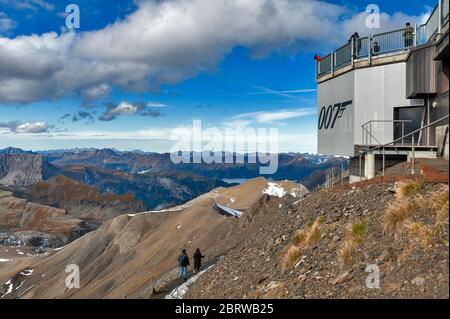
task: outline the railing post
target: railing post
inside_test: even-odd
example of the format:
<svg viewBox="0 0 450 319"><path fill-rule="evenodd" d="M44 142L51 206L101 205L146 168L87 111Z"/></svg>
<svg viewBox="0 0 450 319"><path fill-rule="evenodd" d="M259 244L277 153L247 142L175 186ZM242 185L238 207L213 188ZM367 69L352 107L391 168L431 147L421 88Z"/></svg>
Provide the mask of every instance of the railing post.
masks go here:
<svg viewBox="0 0 450 319"><path fill-rule="evenodd" d="M316 60L315 67L316 81L316 83L319 76L320 62L320 61Z"/></svg>
<svg viewBox="0 0 450 319"><path fill-rule="evenodd" d="M362 128L361 134L362 134L361 138L362 136L361 145L364 145L364 126L363 124L361 128Z"/></svg>
<svg viewBox="0 0 450 319"><path fill-rule="evenodd" d="M383 153L382 166L383 178L385 175L385 147L383 147Z"/></svg>
<svg viewBox="0 0 450 319"><path fill-rule="evenodd" d="M413 42L413 46L417 46L418 44L417 34L418 30L417 25L416 23L414 26Z"/></svg>
<svg viewBox="0 0 450 319"><path fill-rule="evenodd" d="M369 65L373 64L372 63L372 34L369 34L368 37L368 57Z"/></svg>
<svg viewBox="0 0 450 319"><path fill-rule="evenodd" d="M331 170L331 188L333 188L334 184L334 180L333 182L334 176L334 169L332 165Z"/></svg>
<svg viewBox="0 0 450 319"><path fill-rule="evenodd" d="M401 122L402 126L402 141L401 142L403 147L404 145L404 134L405 136L404 131L404 126L405 122Z"/></svg>
<svg viewBox="0 0 450 319"><path fill-rule="evenodd" d="M331 54L331 72L332 76L334 76L335 66L335 53L334 50Z"/></svg>
<svg viewBox="0 0 450 319"><path fill-rule="evenodd" d="M351 40L351 63L352 67L354 67L355 59L355 50L354 37L352 37Z"/></svg>
<svg viewBox="0 0 450 319"><path fill-rule="evenodd" d="M411 161L412 171L412 175L416 174L415 173L415 142L414 133L412 136L412 156Z"/></svg>
<svg viewBox="0 0 450 319"><path fill-rule="evenodd" d="M344 185L344 162L342 162L341 165L341 185Z"/></svg>
<svg viewBox="0 0 450 319"><path fill-rule="evenodd" d="M362 155L360 151L359 158L359 176L361 182L362 180Z"/></svg>

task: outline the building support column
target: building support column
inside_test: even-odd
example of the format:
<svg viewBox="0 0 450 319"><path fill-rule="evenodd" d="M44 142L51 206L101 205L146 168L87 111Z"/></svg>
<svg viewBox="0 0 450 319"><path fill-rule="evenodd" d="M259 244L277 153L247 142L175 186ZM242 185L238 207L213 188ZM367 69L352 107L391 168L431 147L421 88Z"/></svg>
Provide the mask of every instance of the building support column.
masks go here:
<svg viewBox="0 0 450 319"><path fill-rule="evenodd" d="M373 154L366 154L365 157L365 166L364 164L365 172L365 178L367 179L371 179L375 177L375 155Z"/></svg>

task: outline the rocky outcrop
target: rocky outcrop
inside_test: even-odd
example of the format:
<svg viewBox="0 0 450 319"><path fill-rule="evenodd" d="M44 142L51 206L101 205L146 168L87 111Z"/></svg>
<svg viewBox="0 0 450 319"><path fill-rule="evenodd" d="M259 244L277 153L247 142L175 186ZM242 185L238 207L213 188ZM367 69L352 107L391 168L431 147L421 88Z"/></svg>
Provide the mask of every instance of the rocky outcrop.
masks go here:
<svg viewBox="0 0 450 319"><path fill-rule="evenodd" d="M59 169L48 163L42 155L26 153L7 153L5 154L0 154L0 184L20 186L28 186L56 175L59 173Z"/></svg>
<svg viewBox="0 0 450 319"><path fill-rule="evenodd" d="M133 174L115 170L101 168L94 166L86 166L72 166L64 167L63 174L72 179L94 187L103 193L112 193L118 195L125 194L129 192L133 194L135 198L142 201L148 210L155 210L182 204L212 190L217 187L224 186L229 186L229 184L219 180L203 177L192 173L178 172L162 172Z"/></svg>
<svg viewBox="0 0 450 319"><path fill-rule="evenodd" d="M62 243L66 243L75 239L92 230L95 226L67 214L65 210L30 202L24 199L18 198L12 195L12 193L0 190L0 229L14 236L23 237L24 233L18 234L20 232L28 231L44 233L57 237ZM25 244L26 240L21 241Z"/></svg>
<svg viewBox="0 0 450 319"><path fill-rule="evenodd" d="M130 212L137 212L145 209L154 210L181 204L209 191L214 188L222 186L229 186L229 184L217 179L200 176L192 173L180 172L168 172L162 171L133 173L122 171L123 167L115 165L103 165L112 159L119 160L123 155L119 155L110 150L92 150L84 154L94 163L71 166L56 166L48 162L46 156L9 148L0 153L0 184L14 189L16 195L24 190L17 187L27 187L59 175L63 175L73 180L96 188L99 193L110 193L120 196L101 199L101 203L95 208L95 199L92 203L88 197L83 203L79 202L65 203L65 207L70 207L77 216L105 219L117 216L117 211ZM57 204L63 194L71 188L77 188L78 193L84 191L87 197L93 196L98 199L98 195L93 195L94 190L78 185L71 185L59 178L33 188L35 195L30 199L58 207L64 207ZM38 188L53 189L52 194L44 195ZM57 190L54 185L58 181L62 182L63 189ZM81 201L83 196L77 196L77 200ZM144 202L144 208L139 202ZM134 195L135 201L130 193Z"/></svg>
<svg viewBox="0 0 450 319"><path fill-rule="evenodd" d="M50 248L55 248L63 246L66 243L59 237L61 236L53 235L36 231L24 231L14 232L0 231L0 244L5 246L14 247L26 246L31 247L33 252L38 253L42 253L46 251Z"/></svg>
<svg viewBox="0 0 450 319"><path fill-rule="evenodd" d="M29 193L30 201L63 209L71 216L82 219L101 221L107 220L116 217L121 214L144 212L145 208L143 203L135 199L133 194L129 193L121 195L107 194L102 194L95 188L73 180L62 175L59 175L50 179L36 183L29 187Z"/></svg>

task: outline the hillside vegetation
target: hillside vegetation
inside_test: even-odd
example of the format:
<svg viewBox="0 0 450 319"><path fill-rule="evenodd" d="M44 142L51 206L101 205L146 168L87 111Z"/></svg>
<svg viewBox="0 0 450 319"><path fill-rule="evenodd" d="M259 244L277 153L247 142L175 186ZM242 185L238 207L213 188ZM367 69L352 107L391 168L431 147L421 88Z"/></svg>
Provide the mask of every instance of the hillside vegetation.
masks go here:
<svg viewBox="0 0 450 319"><path fill-rule="evenodd" d="M406 180L393 184L376 184L354 189L326 189L313 193L302 202L286 198L281 199L270 197L263 198L254 206L253 213L258 215L257 221L252 227L252 231L245 232L233 248L229 250L219 262L196 282L187 293L186 298L407 298L449 298L448 207L449 203L448 186L444 184L430 184L420 180ZM367 284L375 266L379 268L379 289Z"/></svg>

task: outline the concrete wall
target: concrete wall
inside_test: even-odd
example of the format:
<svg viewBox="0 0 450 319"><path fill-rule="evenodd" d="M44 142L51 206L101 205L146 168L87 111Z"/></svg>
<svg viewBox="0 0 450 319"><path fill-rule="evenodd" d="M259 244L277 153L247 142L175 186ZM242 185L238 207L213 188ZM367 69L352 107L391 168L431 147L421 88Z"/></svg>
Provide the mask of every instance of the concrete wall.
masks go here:
<svg viewBox="0 0 450 319"><path fill-rule="evenodd" d="M371 120L393 120L393 108L413 105L412 100L406 99L406 80L405 76L406 70L406 63L397 63L393 64L356 70L355 77L355 144L362 144L362 130L361 125ZM371 125L373 129L372 134L382 143L392 142L394 135L392 123L375 123Z"/></svg>
<svg viewBox="0 0 450 319"><path fill-rule="evenodd" d="M333 127L325 128L325 124L320 130L318 122L318 152L322 154L335 155L351 155L354 151L354 114L355 110L353 101L354 97L355 76L355 72L349 72L345 74L328 81L319 84L318 89L318 110L317 117L319 122L320 113L331 105L334 109L332 117L333 122L336 110L338 109L333 107L337 103L352 101L341 114L337 115L342 117L336 119Z"/></svg>
<svg viewBox="0 0 450 319"><path fill-rule="evenodd" d="M362 145L362 130L361 125L371 120L393 120L393 108L421 104L422 101L406 99L406 66L404 62L396 63L357 69L318 84L318 118L323 107L346 101L351 99L352 103L346 110L342 117L337 119L334 128L318 128L318 152L322 154L354 156L354 145ZM382 143L387 143L393 141L393 123L379 123L373 125L373 135Z"/></svg>

